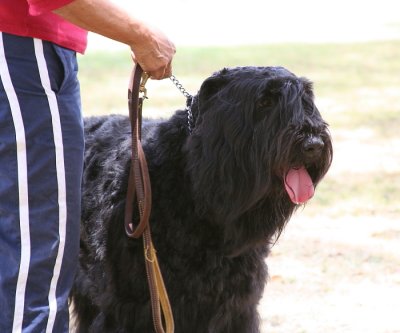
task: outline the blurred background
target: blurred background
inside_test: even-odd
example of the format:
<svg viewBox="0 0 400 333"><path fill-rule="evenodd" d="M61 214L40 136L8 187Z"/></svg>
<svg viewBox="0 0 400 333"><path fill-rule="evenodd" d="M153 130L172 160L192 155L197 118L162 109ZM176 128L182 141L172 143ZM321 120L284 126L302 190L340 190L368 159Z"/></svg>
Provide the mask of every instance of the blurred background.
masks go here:
<svg viewBox="0 0 400 333"><path fill-rule="evenodd" d="M315 197L293 217L267 259L270 275L260 307L263 333L400 333L400 2L396 0L339 0L335 1L297 0L198 1L186 0L120 1L116 2L130 12L164 31L177 45L177 53L173 63L174 74L190 93L196 93L204 79L215 71L224 67L250 65L284 66L299 76L306 76L314 82L316 104L330 126L334 147L334 158L331 170L317 189ZM91 34L87 54L79 58L84 116L117 113L127 114L127 87L132 65L128 47ZM149 100L144 104L144 115L148 117L165 117L185 106L185 99L169 79L159 82L151 81L148 85Z"/></svg>

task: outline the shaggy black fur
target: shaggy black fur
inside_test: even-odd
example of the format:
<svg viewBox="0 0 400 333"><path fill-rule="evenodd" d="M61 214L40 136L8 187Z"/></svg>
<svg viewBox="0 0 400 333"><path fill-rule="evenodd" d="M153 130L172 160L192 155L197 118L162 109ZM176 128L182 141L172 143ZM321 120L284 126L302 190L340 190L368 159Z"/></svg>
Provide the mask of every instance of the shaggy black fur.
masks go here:
<svg viewBox="0 0 400 333"><path fill-rule="evenodd" d="M269 251L269 246L280 233L298 205L292 202L285 190L284 179L291 168L306 167L315 186L328 171L332 157L332 146L327 126L313 102L312 84L306 79L297 77L282 67L242 67L222 70L206 80L194 98L192 109L196 123L192 135L188 133L186 111L178 111L170 120L145 122L142 141L147 158L152 185L153 203L150 223L154 242L174 314L176 333L259 333L259 320L257 309L267 278L267 268L264 261ZM141 240L132 240L125 235L123 218L130 157L130 126L128 118L123 115L85 119L86 138L80 266L72 294L79 325L78 332L91 332L148 333L153 332L150 304Z"/></svg>

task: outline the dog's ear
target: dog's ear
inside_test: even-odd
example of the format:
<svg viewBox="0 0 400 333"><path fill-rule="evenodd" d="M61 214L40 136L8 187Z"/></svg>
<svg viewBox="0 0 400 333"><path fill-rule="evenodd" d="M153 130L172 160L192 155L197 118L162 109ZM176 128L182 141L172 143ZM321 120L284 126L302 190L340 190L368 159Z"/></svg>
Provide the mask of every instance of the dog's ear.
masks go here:
<svg viewBox="0 0 400 333"><path fill-rule="evenodd" d="M227 81L226 74L228 70L225 67L224 69L220 71L215 73L204 81L200 88L199 95L199 100L202 101L207 100L214 95L223 87L224 87Z"/></svg>
<svg viewBox="0 0 400 333"><path fill-rule="evenodd" d="M259 97L257 101L257 106L265 106L269 105L270 106L276 103L279 98L283 93L283 90L286 83L287 85L289 81L285 81L280 78L274 78L267 80L263 86L260 86L260 90Z"/></svg>
<svg viewBox="0 0 400 333"><path fill-rule="evenodd" d="M305 94L312 98L314 97L313 90L313 83L305 77L297 78L287 77L283 79L278 77L270 79L262 86L257 100L256 107L261 107L270 106L277 102L281 96L285 96L287 100L291 100L300 95Z"/></svg>

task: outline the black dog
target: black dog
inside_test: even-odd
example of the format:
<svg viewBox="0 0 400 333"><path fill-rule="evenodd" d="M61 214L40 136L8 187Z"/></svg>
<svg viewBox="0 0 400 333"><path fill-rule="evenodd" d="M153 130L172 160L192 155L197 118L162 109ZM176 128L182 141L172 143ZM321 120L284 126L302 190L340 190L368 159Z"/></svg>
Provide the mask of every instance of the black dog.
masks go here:
<svg viewBox="0 0 400 333"><path fill-rule="evenodd" d="M153 200L150 224L157 253L174 314L176 333L259 333L259 319L257 308L267 277L267 268L264 262L271 244L279 235L296 208L313 196L315 186L328 171L332 158L332 146L327 126L313 102L312 84L306 79L297 77L282 67L242 67L222 70L206 80L192 102L193 132L189 133L187 111L178 111L171 119L164 121L150 121L144 125L142 142L148 163L152 186ZM151 310L141 240L132 240L124 234L124 208L130 157L130 120L123 115L87 119L85 124L86 138L80 266L72 294L78 323L78 332L126 332L153 333Z"/></svg>

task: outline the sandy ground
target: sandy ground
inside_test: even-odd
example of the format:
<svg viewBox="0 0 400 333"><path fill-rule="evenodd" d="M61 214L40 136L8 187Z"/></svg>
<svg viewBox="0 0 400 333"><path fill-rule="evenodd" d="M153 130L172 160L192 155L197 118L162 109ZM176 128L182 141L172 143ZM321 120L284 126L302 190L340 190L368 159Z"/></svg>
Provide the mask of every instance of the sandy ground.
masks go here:
<svg viewBox="0 0 400 333"><path fill-rule="evenodd" d="M400 226L397 220L374 217L346 217L338 219L328 219L323 217L307 218L299 214L290 223L278 242L273 249L271 257L267 260L270 271L270 276L264 296L260 305L260 314L263 322L262 333L400 333Z"/></svg>

